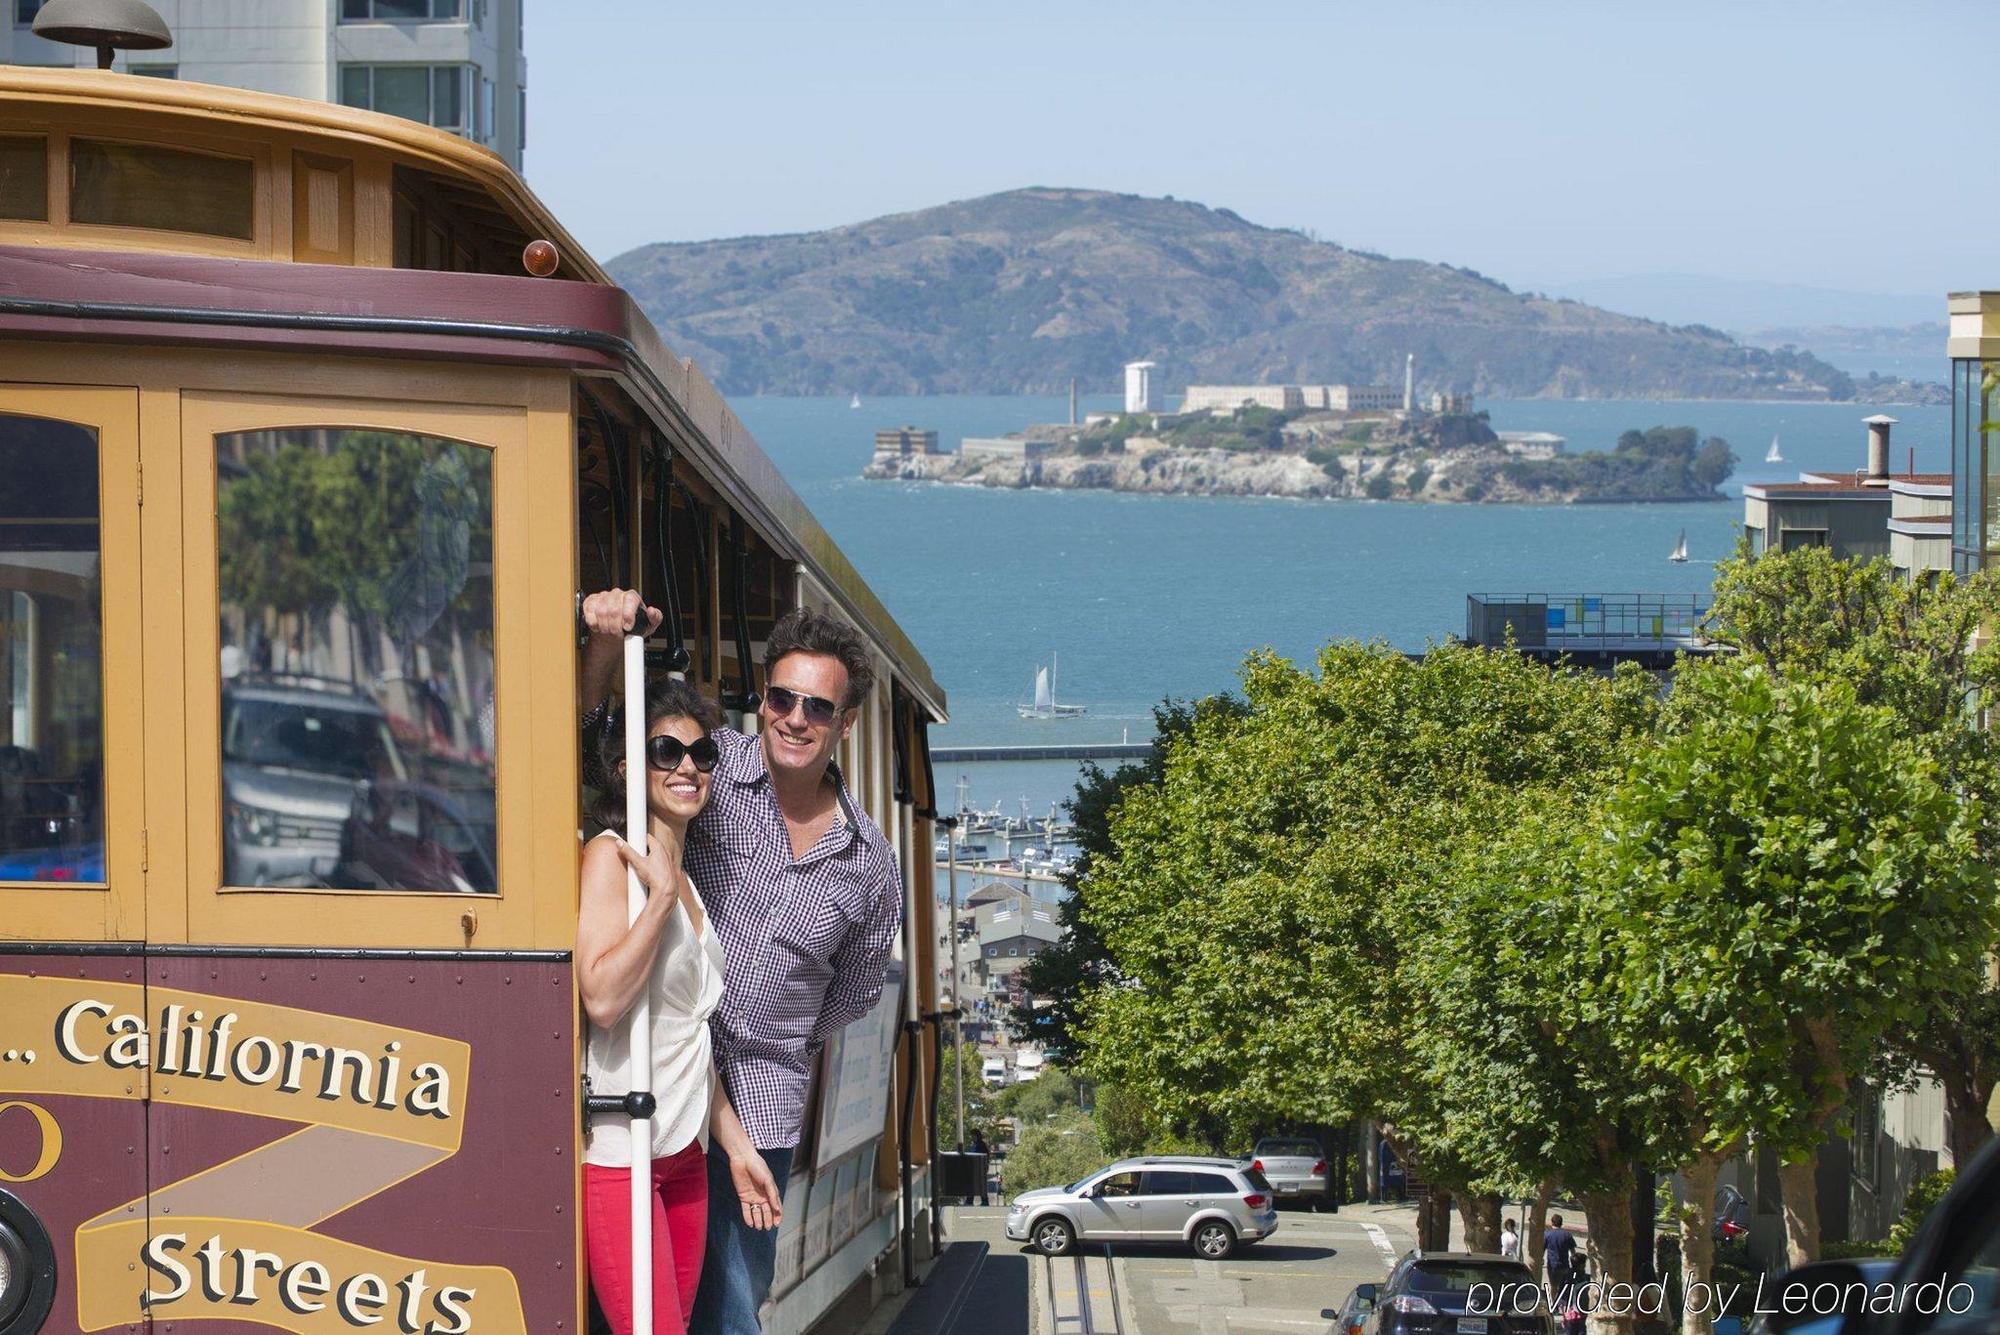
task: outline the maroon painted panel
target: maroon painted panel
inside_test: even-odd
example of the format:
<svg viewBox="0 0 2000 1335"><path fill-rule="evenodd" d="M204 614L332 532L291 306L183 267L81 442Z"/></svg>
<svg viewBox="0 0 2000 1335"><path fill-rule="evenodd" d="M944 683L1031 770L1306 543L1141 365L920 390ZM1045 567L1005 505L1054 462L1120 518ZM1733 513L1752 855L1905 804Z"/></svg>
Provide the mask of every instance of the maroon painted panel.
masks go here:
<svg viewBox="0 0 2000 1335"><path fill-rule="evenodd" d="M569 964L467 956L439 961L362 958L154 957L147 964L150 986L283 1006L460 1040L470 1045L469 1078L448 1109L463 1121L458 1149L396 1181L383 1185L372 1175L393 1176L412 1164L367 1162L378 1148L368 1143L334 1157L315 1151L279 1167L295 1176L286 1194L317 1202L305 1215L331 1211L303 1228L376 1252L433 1264L502 1267L513 1275L527 1332L574 1331L577 1295L574 1121L579 1097L575 1012ZM155 1101L150 1124L154 1201L170 1184L251 1153L295 1129L273 1119ZM430 1293L412 1306L419 1319L447 1330L457 1321ZM380 1273L392 1288L382 1327L394 1330L401 1300L393 1287L410 1272ZM205 1333L268 1330L261 1322L208 1320L198 1326ZM155 1204L154 1236L171 1225ZM311 1092L316 1067L308 1060L302 1081ZM409 1147L383 1142L391 1156ZM341 1081L351 1096L352 1067Z"/></svg>
<svg viewBox="0 0 2000 1335"><path fill-rule="evenodd" d="M443 1335L572 1332L577 1324L575 1005L567 960L468 954L438 959L153 953L141 958L0 956L0 1102L34 1102L60 1125L61 1158L37 1175L43 1120L16 1107L0 1115L0 1172L35 1179L14 1187L46 1220L67 1276L48 1331L130 1329L143 1307L156 1330L313 1332L371 1325Z"/></svg>
<svg viewBox="0 0 2000 1335"><path fill-rule="evenodd" d="M58 1284L45 1335L72 1335L77 1331L76 1270L72 1241L83 1222L144 1198L145 1189L145 1105L138 1099L144 1080L132 1073L133 1097L112 1098L43 1092L38 1086L61 1082L53 1033L18 1006L0 1007L0 1011L0 1104L13 1104L0 1117L0 1184L28 1205L47 1228L58 1257ZM135 955L0 953L0 977L71 980L83 984L102 981L140 987L141 960ZM48 1150L47 1127L36 1108L53 1120L61 1141L55 1162L32 1180L19 1180L34 1171ZM144 1327L135 1321L108 1328L137 1334Z"/></svg>

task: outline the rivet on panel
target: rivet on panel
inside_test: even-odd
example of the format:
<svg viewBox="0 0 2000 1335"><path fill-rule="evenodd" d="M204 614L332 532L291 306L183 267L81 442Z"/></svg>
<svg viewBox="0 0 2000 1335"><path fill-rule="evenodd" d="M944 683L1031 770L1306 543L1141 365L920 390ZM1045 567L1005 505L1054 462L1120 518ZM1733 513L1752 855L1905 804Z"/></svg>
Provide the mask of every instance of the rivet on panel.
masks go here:
<svg viewBox="0 0 2000 1335"><path fill-rule="evenodd" d="M358 976L358 982L365 984L367 975L363 974Z"/></svg>

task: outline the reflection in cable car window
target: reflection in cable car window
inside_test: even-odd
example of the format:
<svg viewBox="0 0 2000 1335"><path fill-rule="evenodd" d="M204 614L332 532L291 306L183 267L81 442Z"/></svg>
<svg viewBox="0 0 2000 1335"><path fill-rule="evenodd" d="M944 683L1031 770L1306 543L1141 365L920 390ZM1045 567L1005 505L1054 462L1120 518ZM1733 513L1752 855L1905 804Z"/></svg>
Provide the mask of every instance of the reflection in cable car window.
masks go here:
<svg viewBox="0 0 2000 1335"><path fill-rule="evenodd" d="M225 885L461 892L497 891L491 457L483 448L436 437L347 428L294 428L228 434L216 439L224 859Z"/></svg>
<svg viewBox="0 0 2000 1335"><path fill-rule="evenodd" d="M86 425L0 413L0 646L0 679L6 689L0 703L0 882L104 883L105 877L101 661L101 593L97 433Z"/></svg>

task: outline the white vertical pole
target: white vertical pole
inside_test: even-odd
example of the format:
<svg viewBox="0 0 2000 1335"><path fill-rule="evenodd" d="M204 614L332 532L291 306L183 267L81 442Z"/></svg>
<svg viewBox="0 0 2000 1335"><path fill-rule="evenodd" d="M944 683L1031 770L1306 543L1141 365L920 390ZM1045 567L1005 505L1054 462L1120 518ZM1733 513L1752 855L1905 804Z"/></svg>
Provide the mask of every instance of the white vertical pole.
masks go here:
<svg viewBox="0 0 2000 1335"><path fill-rule="evenodd" d="M948 867L949 901L948 933L950 945L951 992L954 1021L954 1038L953 1051L956 1098L957 1148L963 1153L965 1146L964 1111L962 1009L960 987L960 944L958 926L958 864L957 855L958 817L955 813L948 828Z"/></svg>
<svg viewBox="0 0 2000 1335"><path fill-rule="evenodd" d="M645 756L646 722L643 633L634 633L624 638L624 750L626 761L626 841L641 853L647 850L649 772ZM651 1244L651 1117L634 1117L630 1121L632 1278L633 1335L653 1335L653 1286ZM629 1012L628 1065L636 1088L651 1093L650 969L647 981ZM646 902L646 892L636 873L627 868L628 924L638 918Z"/></svg>

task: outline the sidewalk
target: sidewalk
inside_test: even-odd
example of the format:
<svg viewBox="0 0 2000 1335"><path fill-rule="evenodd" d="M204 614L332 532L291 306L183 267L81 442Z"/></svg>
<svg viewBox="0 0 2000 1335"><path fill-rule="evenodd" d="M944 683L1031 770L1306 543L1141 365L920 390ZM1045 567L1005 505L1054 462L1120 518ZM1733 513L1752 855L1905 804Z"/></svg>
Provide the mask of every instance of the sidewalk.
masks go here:
<svg viewBox="0 0 2000 1335"><path fill-rule="evenodd" d="M1370 1203L1347 1203L1339 1207L1339 1215L1361 1221L1374 1222L1399 1228L1403 1235L1414 1239L1416 1211L1414 1202L1392 1202ZM1587 1217L1580 1206L1572 1208L1551 1206L1550 1214L1562 1213L1566 1227L1582 1244L1588 1237ZM1465 1234L1462 1216L1455 1207L1451 1212L1449 1250L1465 1250ZM1517 1200L1503 1203L1501 1219L1514 1218L1525 1234L1528 1223L1528 1208Z"/></svg>

